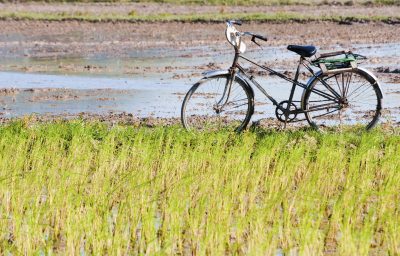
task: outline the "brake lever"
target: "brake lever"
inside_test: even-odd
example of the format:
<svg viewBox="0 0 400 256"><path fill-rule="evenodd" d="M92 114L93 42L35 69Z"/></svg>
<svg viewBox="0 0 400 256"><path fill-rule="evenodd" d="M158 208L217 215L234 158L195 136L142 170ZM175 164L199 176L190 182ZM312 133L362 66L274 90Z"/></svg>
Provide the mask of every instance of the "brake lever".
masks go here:
<svg viewBox="0 0 400 256"><path fill-rule="evenodd" d="M262 49L263 49L261 45L255 41L256 37L253 35L251 41L257 45Z"/></svg>

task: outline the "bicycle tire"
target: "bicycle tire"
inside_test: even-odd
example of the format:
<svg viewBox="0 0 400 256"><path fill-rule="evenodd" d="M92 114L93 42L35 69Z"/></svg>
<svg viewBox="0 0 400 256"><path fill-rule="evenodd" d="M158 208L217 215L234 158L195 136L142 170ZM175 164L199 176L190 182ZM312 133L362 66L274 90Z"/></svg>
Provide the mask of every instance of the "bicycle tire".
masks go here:
<svg viewBox="0 0 400 256"><path fill-rule="evenodd" d="M381 115L382 103L382 94L377 79L362 69L354 69L350 71L346 71L334 74L320 74L316 79L315 78L305 90L302 102L302 106L307 120L310 125L317 129L321 129L330 127L341 126L361 125L367 130L372 129L378 122ZM326 86L329 85L340 97L335 96L333 92Z"/></svg>
<svg viewBox="0 0 400 256"><path fill-rule="evenodd" d="M193 85L186 95L182 104L181 113L181 117L182 125L188 130L206 131L229 130L240 132L246 128L254 111L254 99L253 92L246 82L237 77L232 82L231 92L228 100L219 114L216 109L216 104L221 100L227 81L231 78L228 73L223 75L217 75L205 78Z"/></svg>

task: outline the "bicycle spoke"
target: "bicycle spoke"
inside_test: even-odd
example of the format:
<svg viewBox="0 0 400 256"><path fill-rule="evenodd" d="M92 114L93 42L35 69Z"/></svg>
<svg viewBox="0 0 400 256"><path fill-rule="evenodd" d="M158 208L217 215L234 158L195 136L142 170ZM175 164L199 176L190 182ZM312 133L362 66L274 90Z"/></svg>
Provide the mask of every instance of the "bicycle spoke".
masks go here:
<svg viewBox="0 0 400 256"><path fill-rule="evenodd" d="M238 100L233 101L229 101L228 104L231 103L243 101L247 101L247 98L243 98Z"/></svg>
<svg viewBox="0 0 400 256"><path fill-rule="evenodd" d="M337 77L337 75L334 75L336 84L337 84L337 88L338 87L341 94L342 96L342 92L340 88L341 86L339 84Z"/></svg>
<svg viewBox="0 0 400 256"><path fill-rule="evenodd" d="M350 75L348 81L347 81L343 96L346 96L347 98L347 93L351 82L352 76L353 78L353 73L350 73Z"/></svg>
<svg viewBox="0 0 400 256"><path fill-rule="evenodd" d="M325 87L329 91L337 98L340 98L340 95L327 83L325 82L327 81L321 80L321 82Z"/></svg>
<svg viewBox="0 0 400 256"><path fill-rule="evenodd" d="M358 87L356 88L358 89L353 90L352 93L351 93L348 95L346 96L349 98L351 96L362 87L368 84L370 82L367 81L365 82Z"/></svg>
<svg viewBox="0 0 400 256"><path fill-rule="evenodd" d="M357 94L357 95L350 98L349 96L348 99L351 98L349 99L354 99L359 97L360 96L366 91L371 88L368 87L366 88L362 91Z"/></svg>
<svg viewBox="0 0 400 256"><path fill-rule="evenodd" d="M239 107L247 105L247 103L243 103L243 104L232 107L229 109L239 108Z"/></svg>

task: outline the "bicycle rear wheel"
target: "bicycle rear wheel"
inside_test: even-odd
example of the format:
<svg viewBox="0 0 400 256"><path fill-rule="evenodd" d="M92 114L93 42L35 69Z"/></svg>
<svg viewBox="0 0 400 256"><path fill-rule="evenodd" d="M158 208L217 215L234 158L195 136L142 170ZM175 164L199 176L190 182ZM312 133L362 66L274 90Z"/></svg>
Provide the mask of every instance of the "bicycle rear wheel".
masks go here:
<svg viewBox="0 0 400 256"><path fill-rule="evenodd" d="M374 127L377 123L381 114L382 102L382 94L376 79L363 70L359 69L333 74L321 74L318 78L314 80L306 90L303 100L303 107L305 114L307 120L312 127L319 129L324 129L328 127L340 127L353 125L362 126L368 130Z"/></svg>
<svg viewBox="0 0 400 256"><path fill-rule="evenodd" d="M183 102L181 112L181 118L183 126L188 130L207 131L225 130L238 131L245 129L250 120L254 110L253 99L253 93L244 82L236 77L232 82L230 93L228 91L230 79L230 75L219 75L200 80L198 83L194 84L187 94ZM229 97L227 98L228 93Z"/></svg>

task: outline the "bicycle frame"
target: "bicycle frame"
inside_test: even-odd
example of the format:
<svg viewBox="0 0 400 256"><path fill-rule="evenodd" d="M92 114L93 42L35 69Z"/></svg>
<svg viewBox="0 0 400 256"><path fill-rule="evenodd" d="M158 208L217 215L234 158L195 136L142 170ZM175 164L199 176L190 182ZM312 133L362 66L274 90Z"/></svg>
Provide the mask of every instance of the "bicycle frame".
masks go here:
<svg viewBox="0 0 400 256"><path fill-rule="evenodd" d="M260 65L246 57L241 55L241 53L235 47L235 54L233 63L230 69L229 69L232 79L228 80L226 87L220 100L217 104L220 111L228 101L230 94L231 87L233 79L238 71L249 81L256 87L278 108L284 113L286 117L291 114L295 114L304 113L312 111L317 111L331 107L338 106L335 104L327 105L322 108L316 108L308 111L304 110L302 105L297 110L290 111L290 107L293 102L299 102L297 101L293 101L293 97L297 86L307 90L308 85L302 83L298 81L301 66L303 66L308 70L311 75L310 79L314 78L319 80L335 97L313 88L313 92L318 94L321 96L334 101L340 103L341 95L338 93L329 85L323 80L318 77L307 63L306 59L301 56L295 75L294 79L292 79L287 76L268 67ZM282 107L255 79L253 75L249 75L243 67L239 63L239 59L242 59L260 68L269 72L273 75L275 75L291 83L292 85L288 101L287 108ZM225 102L221 105L220 105L224 100L226 98Z"/></svg>

